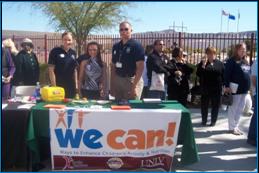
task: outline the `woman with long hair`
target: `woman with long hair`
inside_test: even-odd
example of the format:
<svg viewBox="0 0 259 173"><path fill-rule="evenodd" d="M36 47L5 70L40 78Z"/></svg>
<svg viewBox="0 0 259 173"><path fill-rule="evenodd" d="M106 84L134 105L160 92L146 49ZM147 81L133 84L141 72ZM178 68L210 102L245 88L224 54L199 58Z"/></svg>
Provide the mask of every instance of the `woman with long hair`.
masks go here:
<svg viewBox="0 0 259 173"><path fill-rule="evenodd" d="M79 94L81 97L85 97L88 99L101 99L99 98L105 99L106 93L105 94L106 80L106 66L102 60L101 58L100 47L98 43L96 42L91 42L87 44L86 53L86 55L87 59L83 60L80 65L79 78Z"/></svg>
<svg viewBox="0 0 259 173"><path fill-rule="evenodd" d="M225 65L224 80L224 85L225 87L224 92L233 95L233 102L231 106L229 107L228 112L229 131L233 134L236 135L242 135L243 133L238 129L239 121L240 117L243 112L245 105L245 98L250 88L250 67L248 63L245 59L246 53L246 45L243 43L241 43L236 45L234 50L234 54L232 57L228 59ZM235 83L238 87L236 92L233 91L233 87L231 90L231 83Z"/></svg>

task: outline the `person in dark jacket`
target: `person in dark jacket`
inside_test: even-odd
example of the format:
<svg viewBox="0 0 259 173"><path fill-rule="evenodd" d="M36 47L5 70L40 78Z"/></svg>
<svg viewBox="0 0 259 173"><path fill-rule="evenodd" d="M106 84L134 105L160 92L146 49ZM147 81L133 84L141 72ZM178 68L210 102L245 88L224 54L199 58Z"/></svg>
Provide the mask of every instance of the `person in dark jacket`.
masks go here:
<svg viewBox="0 0 259 173"><path fill-rule="evenodd" d="M208 113L208 109L210 101L211 101L211 122L210 126L214 126L215 125L217 120L220 103L221 94L222 92L223 78L224 68L224 64L216 58L216 49L213 47L208 47L206 50L206 54L205 58L198 64L196 75L199 76L200 80L201 90L201 107L202 121L202 125L206 125L207 121Z"/></svg>
<svg viewBox="0 0 259 173"><path fill-rule="evenodd" d="M250 88L250 67L246 60L245 61L246 51L246 45L243 43L241 43L236 45L234 51L234 55L232 58L228 59L225 65L224 80L224 93L228 93L233 95L233 104L229 107L228 112L229 131L233 134L236 135L242 135L243 133L238 129L239 121L240 117L243 112L245 105L245 98ZM238 85L237 91L235 93L231 87L231 83L234 83Z"/></svg>
<svg viewBox="0 0 259 173"><path fill-rule="evenodd" d="M183 52L182 48L177 47L173 49L172 55L173 59L171 61L173 65L174 63L175 68L173 71L173 73L169 76L168 81L168 91L167 89L168 96L168 100L176 100L182 104L182 105L187 106L187 97L189 93L189 81L188 81L192 72L193 72L193 69L186 64L186 61L183 56Z"/></svg>
<svg viewBox="0 0 259 173"><path fill-rule="evenodd" d="M147 74L149 86L150 88L152 77L152 71L153 71L158 74L165 74L164 84L165 83L168 76L170 76L170 72L174 69L173 66L170 61L169 57L168 57L163 53L164 49L164 42L161 40L156 40L154 43L154 49L152 53L149 56L146 63L147 69ZM164 91L152 90L149 89L148 93L148 97L151 98L159 98L163 100L165 100L165 89Z"/></svg>
<svg viewBox="0 0 259 173"><path fill-rule="evenodd" d="M36 85L36 84L39 80L39 74L40 72L38 60L36 55L33 51L34 45L33 47L32 40L26 38L22 41L21 45L22 49L17 55L15 61L16 70L14 76L13 83L15 86L26 85Z"/></svg>

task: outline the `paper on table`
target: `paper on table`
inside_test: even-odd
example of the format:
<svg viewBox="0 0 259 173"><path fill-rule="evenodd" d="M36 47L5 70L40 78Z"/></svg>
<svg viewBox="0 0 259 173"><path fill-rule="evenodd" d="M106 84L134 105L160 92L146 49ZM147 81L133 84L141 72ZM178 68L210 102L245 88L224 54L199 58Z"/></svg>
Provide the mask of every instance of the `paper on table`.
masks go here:
<svg viewBox="0 0 259 173"><path fill-rule="evenodd" d="M66 108L66 105L62 105L52 104L48 104L43 107L48 108L59 109L63 109Z"/></svg>
<svg viewBox="0 0 259 173"><path fill-rule="evenodd" d="M157 98L144 98L143 101L145 103L161 103L161 99Z"/></svg>
<svg viewBox="0 0 259 173"><path fill-rule="evenodd" d="M2 104L2 110L7 107L8 104Z"/></svg>
<svg viewBox="0 0 259 173"><path fill-rule="evenodd" d="M111 108L113 110L129 110L132 108L128 105L112 105Z"/></svg>
<svg viewBox="0 0 259 173"><path fill-rule="evenodd" d="M34 104L22 104L24 105L20 105L16 108L21 109L32 109L30 108L36 105Z"/></svg>

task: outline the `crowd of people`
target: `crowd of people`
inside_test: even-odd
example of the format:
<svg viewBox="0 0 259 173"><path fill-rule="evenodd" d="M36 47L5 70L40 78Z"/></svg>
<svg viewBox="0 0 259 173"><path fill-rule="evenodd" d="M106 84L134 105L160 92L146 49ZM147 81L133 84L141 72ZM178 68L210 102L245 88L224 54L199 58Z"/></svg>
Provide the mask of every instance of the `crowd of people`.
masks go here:
<svg viewBox="0 0 259 173"><path fill-rule="evenodd" d="M85 53L77 58L76 52L72 49L73 41L73 35L69 32L62 33L62 46L53 48L49 53L48 64L49 77L51 86L62 86L65 90L65 96L69 98L74 98L78 93L80 97L85 97L89 99L107 99L109 95L114 96L116 100L124 100L146 98L158 98L162 100L176 100L187 107L187 98L190 93L190 77L194 70L187 64L186 55L181 47L175 46L172 52L172 57L170 58L164 54L165 45L163 40L159 39L155 40L153 45L147 47L145 52L140 42L131 37L132 31L132 25L128 22L122 22L119 26L119 31L121 38L119 42L113 45L112 51L110 87L109 92L108 90L106 74L108 65L103 62L100 51L100 45L96 42L91 42L86 45ZM233 95L233 103L229 106L228 111L229 131L235 135L241 135L242 133L238 128L240 116L244 110L246 97L249 93L250 87L250 67L246 59L246 46L243 42L235 46L234 55L227 60L225 64L216 58L216 48L209 46L205 51L206 55L197 66L197 70L196 75L198 76L201 89L201 109L202 119L201 124L205 126L207 123L209 103L211 102L211 127L216 124L221 101L221 97L222 93ZM11 88L21 85L35 85L39 78L39 65L36 54L33 51L33 44L31 39L25 38L21 44L22 50L18 52L12 40L8 39L2 42L2 99L8 99L12 94ZM233 93L229 83L236 83L238 86L237 92ZM256 117L254 113L251 125L254 126ZM256 76L254 68L251 75ZM254 78L252 78L253 86L255 86Z"/></svg>

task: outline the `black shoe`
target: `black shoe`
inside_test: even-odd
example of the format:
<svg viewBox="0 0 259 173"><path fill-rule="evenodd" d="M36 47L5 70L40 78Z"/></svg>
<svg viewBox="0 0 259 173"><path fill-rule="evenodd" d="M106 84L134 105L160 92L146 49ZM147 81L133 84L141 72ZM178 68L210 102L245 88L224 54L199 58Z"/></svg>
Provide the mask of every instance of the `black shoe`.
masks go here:
<svg viewBox="0 0 259 173"><path fill-rule="evenodd" d="M210 124L211 127L215 126L216 122L215 124L214 122Z"/></svg>
<svg viewBox="0 0 259 173"><path fill-rule="evenodd" d="M202 122L201 124L202 126L206 126L206 122Z"/></svg>
<svg viewBox="0 0 259 173"><path fill-rule="evenodd" d="M40 170L45 168L45 166L43 164L39 163L35 164L33 164L32 167L32 172L38 172Z"/></svg>

